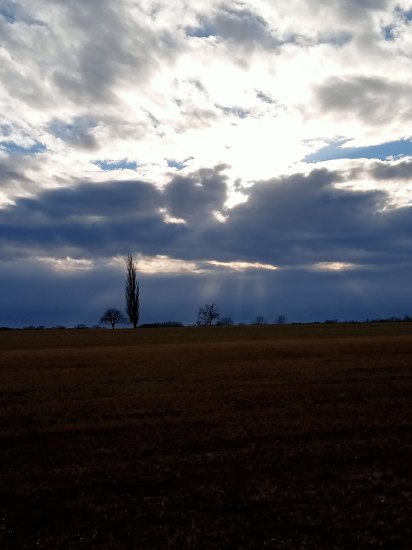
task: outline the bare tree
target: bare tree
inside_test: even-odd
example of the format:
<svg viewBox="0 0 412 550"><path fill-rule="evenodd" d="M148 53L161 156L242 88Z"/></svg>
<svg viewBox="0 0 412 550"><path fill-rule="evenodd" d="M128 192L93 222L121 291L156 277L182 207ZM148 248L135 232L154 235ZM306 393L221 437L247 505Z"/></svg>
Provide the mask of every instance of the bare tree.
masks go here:
<svg viewBox="0 0 412 550"><path fill-rule="evenodd" d="M286 316L283 314L282 314L277 317L277 324L281 324L282 325L286 323Z"/></svg>
<svg viewBox="0 0 412 550"><path fill-rule="evenodd" d="M126 261L126 267L127 271L125 291L126 303L126 311L130 322L135 329L138 325L140 314L140 307L139 284L137 280L137 266L131 254L128 254Z"/></svg>
<svg viewBox="0 0 412 550"><path fill-rule="evenodd" d="M105 311L105 312L100 319L99 325L100 324L110 324L112 328L113 329L114 329L116 324L124 323L127 322L121 311L115 308L110 308Z"/></svg>
<svg viewBox="0 0 412 550"><path fill-rule="evenodd" d="M267 321L265 317L260 315L258 316L257 316L254 322L255 325L259 325L259 326L267 324Z"/></svg>
<svg viewBox="0 0 412 550"><path fill-rule="evenodd" d="M211 326L215 320L219 319L220 314L216 305L214 304L207 304L199 307L198 316L198 324L201 325Z"/></svg>

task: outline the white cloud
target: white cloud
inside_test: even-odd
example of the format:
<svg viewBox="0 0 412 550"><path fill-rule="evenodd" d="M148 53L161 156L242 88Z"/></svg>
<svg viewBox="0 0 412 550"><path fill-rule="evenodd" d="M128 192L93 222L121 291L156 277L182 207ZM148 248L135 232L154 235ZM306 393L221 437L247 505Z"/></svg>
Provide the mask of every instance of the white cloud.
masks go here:
<svg viewBox="0 0 412 550"><path fill-rule="evenodd" d="M314 268L319 270L332 271L345 271L353 269L357 267L356 264L354 264L346 262L339 262L333 261L331 262L319 262L314 265Z"/></svg>
<svg viewBox="0 0 412 550"><path fill-rule="evenodd" d="M2 35L0 108L3 115L3 127L13 128L7 138L20 145L42 142L48 149L37 161L39 186L62 184L71 177L90 177L90 161L98 159L128 159L139 163L138 176L161 183L165 181L166 159L192 157L190 170L223 162L230 164L232 181L239 177L248 182L286 172L312 150L307 144L343 135L357 144L369 144L406 137L410 128L409 87L410 62L408 22L400 10L406 3L358 0L309 2L301 0L287 2L258 0L242 3L164 1L135 3L125 0L116 3L116 10L110 2L25 1L16 9L14 22L0 17ZM208 25L217 36L188 36L186 29ZM384 26L393 26L393 41L384 40ZM380 89L368 93L369 84L382 82ZM265 103L257 90L274 101Z"/></svg>
<svg viewBox="0 0 412 550"><path fill-rule="evenodd" d="M215 260L207 262L212 266L227 269L232 271L236 271L255 270L253 269L262 270L275 271L279 268L271 264L265 264L257 262L253 262L235 261L229 262L213 261Z"/></svg>
<svg viewBox="0 0 412 550"><path fill-rule="evenodd" d="M45 257L39 258L39 261L48 264L55 270L64 272L88 271L94 268L94 264L91 260L85 259L76 259L68 256L65 258L49 258Z"/></svg>

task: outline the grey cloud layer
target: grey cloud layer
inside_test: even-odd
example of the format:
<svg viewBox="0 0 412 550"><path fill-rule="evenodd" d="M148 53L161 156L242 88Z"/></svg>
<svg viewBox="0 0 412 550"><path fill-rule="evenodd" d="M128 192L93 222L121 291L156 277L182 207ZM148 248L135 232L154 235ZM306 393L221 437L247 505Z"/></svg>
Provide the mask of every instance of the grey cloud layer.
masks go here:
<svg viewBox="0 0 412 550"><path fill-rule="evenodd" d="M263 18L253 11L235 4L234 7L224 4L222 4L213 16L200 18L200 26L196 29L188 29L187 32L196 36L218 36L220 39L227 40L236 44L248 47L255 45L271 49L279 46L279 42L271 32L267 22Z"/></svg>
<svg viewBox="0 0 412 550"><path fill-rule="evenodd" d="M226 179L223 165L183 177L175 176L162 191L142 181L115 181L101 185L90 183L79 184L72 188L45 191L35 198L20 198L15 206L0 210L0 244L12 255L32 247L46 255L64 256L68 250L80 257L108 257L133 250L148 255L162 254L189 260L256 261L287 266L297 266L332 261L349 262L376 267L410 262L409 253L412 247L412 207L385 210L387 199L386 193L375 191L350 191L336 188L335 184L344 182L341 173L325 170L315 170L306 176L298 174L257 183L248 192L248 202L225 211ZM371 168L371 172L383 179L388 178L389 169L382 163ZM403 177L409 165L393 166L393 176ZM165 212L171 217L184 219L186 223L166 223ZM213 211L225 212L227 218L225 223L218 222Z"/></svg>
<svg viewBox="0 0 412 550"><path fill-rule="evenodd" d="M351 40L352 30L349 26L346 28L340 27L333 30L320 28L314 32L309 33L307 28L303 31L296 23L296 28L283 31L272 25L253 9L253 3L249 6L240 2L232 4L221 3L210 15L200 17L198 27L185 29L189 36L205 37L214 36L220 40L228 43L231 48L236 47L241 48L243 55L247 57L256 48L272 51L276 51L285 45L291 44L307 46L326 43L338 46L345 44ZM339 2L332 5L329 1L324 8L331 13L341 12L346 15L356 12L358 18L365 15L365 7L372 9L377 8L372 6L358 6L357 2L349 0L345 2ZM312 8L310 4L303 3L304 8L311 12ZM284 7L273 4L274 9L280 8L280 14ZM318 10L318 3L315 8Z"/></svg>
<svg viewBox="0 0 412 550"><path fill-rule="evenodd" d="M14 59L4 59L1 65L0 73L2 80L20 99L37 108L45 107L58 101L56 95L84 105L118 103L114 88L125 81L144 85L161 59L168 61L177 47L177 41L168 30L161 30L155 33L144 25L144 13L140 18L131 18L126 5L121 2L114 4L106 0L100 1L89 0L85 1L55 1L47 9L43 2L26 3L26 12L16 12L16 20L12 22L0 17L0 27L3 47L13 52ZM27 24L26 20L36 11L48 21L42 24ZM30 73L23 69L28 58L31 63Z"/></svg>
<svg viewBox="0 0 412 550"><path fill-rule="evenodd" d="M57 0L51 3L40 0L27 0L20 3L10 3L9 16L0 16L0 33L5 54L0 65L0 79L5 90L22 105L39 112L42 119L49 117L36 131L39 137L56 137L75 150L92 151L109 145L111 139L140 140L151 133L162 140L164 128L156 132L153 127L164 123L180 134L195 128L206 128L218 123L221 113L241 119L247 118L251 106L229 104L205 98L208 82L199 82L197 94L191 90L182 101L179 116L174 120L165 122L156 112L146 115L155 105L148 106L152 99L151 79L168 67L178 66L179 55L195 55L198 50L229 64L241 64L245 69L256 52L272 67L276 67L277 57L283 54L281 47L293 44L298 49L328 43L339 48L349 45L353 36L358 35L366 40L365 28L371 27L367 51L359 44L353 49L361 56L373 52L378 60L380 52L379 25L370 23L370 17L385 11L388 16L395 11L391 2L383 0L340 0L312 2L293 1L290 15L282 2L267 2L270 8L267 12L259 10L253 2L198 2L194 7L176 2L177 13L191 12L187 20L198 21L198 26L191 29L185 26L186 19L159 24L156 16L166 10L165 2L138 4L121 0L115 3L105 0L69 1ZM345 113L375 127L392 121L410 120L412 113L409 103L412 87L408 84L372 75L360 77L355 66L355 75L326 77L316 88L317 106L310 111L315 119L327 112L335 116ZM193 46L193 35L201 39L210 35L217 37L217 43L207 48L205 39L203 46ZM171 107L174 101L172 92L169 97L159 99L159 105ZM128 120L128 101L136 97L132 120ZM296 23L282 27L283 21L298 12L300 17L291 18ZM269 92L276 94L276 90L265 90L260 97L265 102ZM122 94L127 87L129 96L126 101ZM397 58L395 51L384 55ZM101 126L102 131L97 137L95 130ZM322 21L318 26L313 25L314 19Z"/></svg>
<svg viewBox="0 0 412 550"><path fill-rule="evenodd" d="M393 165L386 163L378 163L371 169L372 176L378 180L407 180L412 181L412 161L408 160L405 160Z"/></svg>
<svg viewBox="0 0 412 550"><path fill-rule="evenodd" d="M39 166L36 160L33 156L29 156L20 155L18 163L13 163L8 155L0 155L0 193L4 192L7 196L10 192L11 195L32 191L39 188L39 182L32 178L39 170ZM30 171L31 173L31 177L26 173Z"/></svg>
<svg viewBox="0 0 412 550"><path fill-rule="evenodd" d="M166 210L174 217L183 219L192 227L203 226L206 221L210 220L214 211L219 211L224 208L224 204L227 198L227 192L225 183L227 178L220 172L227 166L223 165L217 167L213 170L207 169L200 170L198 178L194 177L175 177L166 187L163 194Z"/></svg>
<svg viewBox="0 0 412 550"><path fill-rule="evenodd" d="M317 95L321 108L325 111L341 113L350 116L356 116L367 123L377 125L381 125L398 119L403 120L412 118L412 108L410 102L412 94L412 86L399 82L377 77L351 76L331 78L317 88Z"/></svg>

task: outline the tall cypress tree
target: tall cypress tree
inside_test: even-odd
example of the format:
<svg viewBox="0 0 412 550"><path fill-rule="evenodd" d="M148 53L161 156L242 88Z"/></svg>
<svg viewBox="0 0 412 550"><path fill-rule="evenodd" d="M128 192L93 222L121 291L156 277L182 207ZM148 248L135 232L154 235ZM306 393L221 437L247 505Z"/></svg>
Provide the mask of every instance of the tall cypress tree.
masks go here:
<svg viewBox="0 0 412 550"><path fill-rule="evenodd" d="M132 255L128 254L126 261L126 267L127 271L125 291L126 303L126 311L130 322L135 329L139 323L140 309L139 284L137 280L137 266L133 259Z"/></svg>

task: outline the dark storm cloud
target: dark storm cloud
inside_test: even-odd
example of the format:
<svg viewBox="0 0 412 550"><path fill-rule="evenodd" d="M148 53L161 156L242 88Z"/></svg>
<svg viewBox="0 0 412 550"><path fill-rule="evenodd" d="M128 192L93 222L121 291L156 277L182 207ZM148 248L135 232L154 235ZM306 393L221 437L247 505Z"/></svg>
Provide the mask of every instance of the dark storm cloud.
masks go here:
<svg viewBox="0 0 412 550"><path fill-rule="evenodd" d="M88 255L101 255L122 253L132 245L140 247L145 251L152 250L156 242L168 242L168 226L164 224L160 209L162 205L162 194L152 185L137 181L115 182L100 185L85 183L69 188L54 189L42 192L38 197L19 199L14 207L0 211L0 241L3 245L20 243L24 246L30 245L58 255L59 251L72 250Z"/></svg>
<svg viewBox="0 0 412 550"><path fill-rule="evenodd" d="M213 211L221 209L227 197L226 177L222 172L225 166L221 165L213 169L204 169L183 178L179 176L174 177L163 192L152 185L141 181L114 181L104 184L82 183L69 187L44 191L36 197L18 199L15 206L0 210L0 243L10 256L17 255L20 248L32 247L36 250L43 250L45 254L67 254L107 256L125 253L131 249L136 249L145 254L175 254L189 257L194 244L191 232L215 223ZM165 212L172 217L183 218L188 224L165 223ZM204 247L200 245L200 254Z"/></svg>
<svg viewBox="0 0 412 550"><path fill-rule="evenodd" d="M122 181L103 184L83 183L71 188L44 191L39 197L18 199L16 205L0 210L0 243L10 256L30 247L47 255L75 254L79 257L107 257L136 250L145 255L163 254L176 258L200 261L208 260L261 262L287 267L309 266L318 262L347 262L379 268L390 263L394 265L409 262L412 245L412 209L408 207L389 210L384 208L389 198L385 193L374 191L350 191L336 188L335 184L345 181L339 173L326 170L314 170L307 175L298 174L256 183L248 192L248 201L227 211L224 206L227 195L224 165L211 169L205 169L184 177L176 175L162 191L149 184L138 181ZM214 211L224 212L226 223L220 223L214 216ZM167 217L182 218L186 223L167 223Z"/></svg>
<svg viewBox="0 0 412 550"><path fill-rule="evenodd" d="M197 173L186 176L177 176L165 187L164 194L165 204L169 214L174 217L183 219L195 228L197 226L216 221L213 217L213 211L218 211L222 209L227 197L227 176L222 172L228 166L224 165L219 165L213 169L202 169Z"/></svg>
<svg viewBox="0 0 412 550"><path fill-rule="evenodd" d="M224 228L219 228L221 248L234 258L242 255L250 260L283 265L295 265L327 261L363 262L376 261L376 256L380 254L381 239L385 237L384 226L384 215L376 213L385 203L386 195L378 192L352 192L336 189L333 184L342 181L338 173L325 170L314 170L307 177L300 174L259 183L252 188L247 202L233 209Z"/></svg>
<svg viewBox="0 0 412 550"><path fill-rule="evenodd" d="M74 218L79 219L90 216L100 216L106 219L124 218L132 214L136 217L143 216L153 216L159 206L159 193L153 185L138 181L114 182L105 184L85 183L80 185L44 191L37 198L23 198L18 201L16 213L14 208L9 210L9 216L18 224L21 219L46 220L60 220L69 221Z"/></svg>
<svg viewBox="0 0 412 550"><path fill-rule="evenodd" d="M317 98L321 109L327 112L340 113L358 117L368 124L381 125L398 119L403 120L412 118L412 108L410 104L412 89L411 85L379 77L351 76L353 77L335 77L331 78L319 86L316 91Z"/></svg>

